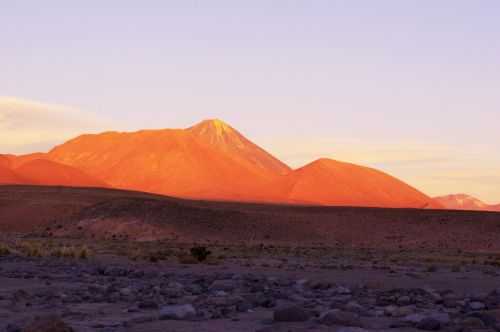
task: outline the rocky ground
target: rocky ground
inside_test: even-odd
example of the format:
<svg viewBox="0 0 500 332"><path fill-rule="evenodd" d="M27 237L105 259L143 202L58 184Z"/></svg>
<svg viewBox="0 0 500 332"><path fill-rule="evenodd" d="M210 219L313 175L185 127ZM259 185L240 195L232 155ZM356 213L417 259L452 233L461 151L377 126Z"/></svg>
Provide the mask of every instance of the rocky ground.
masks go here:
<svg viewBox="0 0 500 332"><path fill-rule="evenodd" d="M0 331L108 331L197 331L348 331L352 332L373 331L500 331L500 267L476 263L430 263L429 257L416 259L395 259L382 255L367 260L352 253L334 258L322 254L307 256L287 253L251 255L236 254L207 264L183 264L172 259L154 263L144 260L132 261L125 257L101 254L85 259L44 257L28 257L18 254L0 256Z"/></svg>

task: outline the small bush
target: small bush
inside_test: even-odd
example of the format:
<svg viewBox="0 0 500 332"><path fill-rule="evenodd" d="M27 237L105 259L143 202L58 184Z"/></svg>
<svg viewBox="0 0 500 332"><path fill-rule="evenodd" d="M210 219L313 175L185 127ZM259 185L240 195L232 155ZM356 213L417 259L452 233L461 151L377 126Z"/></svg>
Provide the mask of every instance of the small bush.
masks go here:
<svg viewBox="0 0 500 332"><path fill-rule="evenodd" d="M81 247L78 253L78 258L84 260L84 259L88 259L90 255L90 252L88 248L84 246L85 247Z"/></svg>
<svg viewBox="0 0 500 332"><path fill-rule="evenodd" d="M34 257L38 258L43 256L42 250L40 246L38 244L30 242L24 242L20 244L21 250L21 252L25 254L28 257Z"/></svg>
<svg viewBox="0 0 500 332"><path fill-rule="evenodd" d="M194 247L190 249L191 256L195 258L198 262L202 262L206 260L211 253L206 247L198 246L199 247Z"/></svg>
<svg viewBox="0 0 500 332"><path fill-rule="evenodd" d="M80 248L69 246L63 246L55 249L51 252L51 256L61 258L69 258L88 259L90 255L90 251L86 246L78 247Z"/></svg>
<svg viewBox="0 0 500 332"><path fill-rule="evenodd" d="M3 244L0 244L0 256L7 256L11 254L11 249L7 246Z"/></svg>

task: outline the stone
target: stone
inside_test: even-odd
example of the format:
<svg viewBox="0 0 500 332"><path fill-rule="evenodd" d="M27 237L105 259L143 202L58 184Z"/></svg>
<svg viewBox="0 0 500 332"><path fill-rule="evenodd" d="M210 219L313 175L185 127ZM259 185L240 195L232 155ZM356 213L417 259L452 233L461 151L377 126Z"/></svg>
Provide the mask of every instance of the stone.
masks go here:
<svg viewBox="0 0 500 332"><path fill-rule="evenodd" d="M472 317L480 319L485 325L489 327L493 327L497 324L498 320L496 316L495 315L494 311L489 311L491 312L473 312L468 314L467 317Z"/></svg>
<svg viewBox="0 0 500 332"><path fill-rule="evenodd" d="M275 310L273 315L274 321L279 322L303 322L309 320L310 316L309 312L300 307L296 306L289 306L291 307L280 308Z"/></svg>
<svg viewBox="0 0 500 332"><path fill-rule="evenodd" d="M215 280L211 285L209 288L211 291L221 291L230 292L236 288L236 282L233 280Z"/></svg>
<svg viewBox="0 0 500 332"><path fill-rule="evenodd" d="M132 290L129 288L128 287L120 289L120 294L123 296L130 296L132 294Z"/></svg>
<svg viewBox="0 0 500 332"><path fill-rule="evenodd" d="M411 298L408 296L402 296L398 298L397 303L398 305L403 306L409 305L411 302Z"/></svg>
<svg viewBox="0 0 500 332"><path fill-rule="evenodd" d="M392 305L391 305L384 308L384 314L387 316L396 316L399 310L399 307Z"/></svg>
<svg viewBox="0 0 500 332"><path fill-rule="evenodd" d="M334 291L335 293L341 295L350 295L352 292L349 288L341 286L339 286L334 289Z"/></svg>
<svg viewBox="0 0 500 332"><path fill-rule="evenodd" d="M428 318L425 318L417 324L417 328L422 330L431 331L436 331L441 329L441 323L436 319L430 317L426 317Z"/></svg>
<svg viewBox="0 0 500 332"><path fill-rule="evenodd" d="M365 310L364 309L360 304L355 301L349 301L345 306L345 310L348 311L358 313L360 313Z"/></svg>
<svg viewBox="0 0 500 332"><path fill-rule="evenodd" d="M74 332L74 329L68 325L57 316L46 316L44 317L40 317L36 319L21 330L23 332Z"/></svg>
<svg viewBox="0 0 500 332"><path fill-rule="evenodd" d="M471 310L477 311L485 309L485 304L481 302L475 301L474 302L470 302L469 305L468 305Z"/></svg>
<svg viewBox="0 0 500 332"><path fill-rule="evenodd" d="M165 306L160 309L159 318L161 320L187 320L196 317L196 309L190 304L186 304L184 305L175 305Z"/></svg>
<svg viewBox="0 0 500 332"><path fill-rule="evenodd" d="M402 319L405 323L406 322L417 325L419 323L427 317L422 314L418 313L414 314L411 314L406 316Z"/></svg>
<svg viewBox="0 0 500 332"><path fill-rule="evenodd" d="M369 330L363 329L364 328L352 327L341 327L336 330L338 332L369 332Z"/></svg>
<svg viewBox="0 0 500 332"><path fill-rule="evenodd" d="M336 309L327 312L322 315L319 319L320 323L328 326L337 325L351 327L359 327L361 323L360 322L360 318L357 314Z"/></svg>
<svg viewBox="0 0 500 332"><path fill-rule="evenodd" d="M476 317L467 317L460 322L460 324L462 327L473 328L481 329L486 327L483 321L480 319Z"/></svg>
<svg viewBox="0 0 500 332"><path fill-rule="evenodd" d="M5 328L5 332L22 332L22 330L18 325L12 324L8 324Z"/></svg>
<svg viewBox="0 0 500 332"><path fill-rule="evenodd" d="M150 300L146 300L138 303L138 305L137 305L139 309L143 309L148 310L158 309L159 307L158 303L155 302Z"/></svg>
<svg viewBox="0 0 500 332"><path fill-rule="evenodd" d="M417 326L424 321L429 319L432 320L436 321L440 323L440 325L446 325L450 323L450 316L446 313L442 313L437 312L428 314L417 313L405 316L403 319L404 322L407 322Z"/></svg>

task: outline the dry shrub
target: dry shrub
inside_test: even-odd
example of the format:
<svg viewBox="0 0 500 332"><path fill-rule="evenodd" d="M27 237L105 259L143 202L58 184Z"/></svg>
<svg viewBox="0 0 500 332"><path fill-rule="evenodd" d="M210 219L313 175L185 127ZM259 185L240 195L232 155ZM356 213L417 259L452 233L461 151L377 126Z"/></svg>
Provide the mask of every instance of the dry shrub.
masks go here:
<svg viewBox="0 0 500 332"><path fill-rule="evenodd" d="M32 257L39 258L44 256L43 251L40 245L37 243L25 241L20 244L20 249L22 253L28 257Z"/></svg>
<svg viewBox="0 0 500 332"><path fill-rule="evenodd" d="M12 250L6 245L2 243L0 245L0 256L7 256L11 254L12 252Z"/></svg>
<svg viewBox="0 0 500 332"><path fill-rule="evenodd" d="M51 256L61 258L70 258L87 259L90 257L91 253L89 249L85 246L78 247L70 246L62 246L57 248L56 248L52 251Z"/></svg>

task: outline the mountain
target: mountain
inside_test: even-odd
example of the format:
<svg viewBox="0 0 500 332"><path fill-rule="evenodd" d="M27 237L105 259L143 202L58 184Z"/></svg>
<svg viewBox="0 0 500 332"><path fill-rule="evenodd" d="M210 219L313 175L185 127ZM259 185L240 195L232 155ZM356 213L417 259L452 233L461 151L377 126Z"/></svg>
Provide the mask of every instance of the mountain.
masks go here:
<svg viewBox="0 0 500 332"><path fill-rule="evenodd" d="M71 186L76 185L71 179L79 183L103 186L108 185L115 188L141 191L179 197L199 199L330 205L425 208L441 207L440 204L403 182L377 170L327 159L321 159L296 170L292 170L285 164L246 138L236 130L222 121L216 119L203 121L186 129L143 130L134 132L108 132L82 135L54 148L46 154L34 154L22 156L6 156L6 161L19 175L36 183L54 183Z"/></svg>
<svg viewBox="0 0 500 332"><path fill-rule="evenodd" d="M188 129L186 129L202 141L216 148L229 154L241 163L248 164L249 167L256 168L272 176L279 174L286 174L291 171L290 167L285 164L246 138L236 130L220 120L216 119L212 120L206 120Z"/></svg>
<svg viewBox="0 0 500 332"><path fill-rule="evenodd" d="M500 211L500 204L496 205L491 205L487 204L476 198L469 195L463 194L453 194L444 196L436 197L434 199L448 209L459 210L466 210L489 211Z"/></svg>
<svg viewBox="0 0 500 332"><path fill-rule="evenodd" d="M21 176L8 167L2 163L0 163L0 185L11 184L26 184L30 183L29 180L25 179ZM5 159L1 158L0 157L0 162L5 161Z"/></svg>
<svg viewBox="0 0 500 332"><path fill-rule="evenodd" d="M25 179L31 184L62 186L85 187L107 187L106 183L96 179L75 168L48 160L40 159L35 159L22 164L22 165L14 170L18 175Z"/></svg>
<svg viewBox="0 0 500 332"><path fill-rule="evenodd" d="M288 200L294 202L305 202L324 205L347 206L395 207L436 208L441 207L429 197L403 182L391 176L377 170L348 163L341 162L329 159L319 159L290 173L278 181L277 187L281 188L283 196Z"/></svg>
<svg viewBox="0 0 500 332"><path fill-rule="evenodd" d="M5 155L0 155L0 184L26 184L39 185L62 186L87 187L110 187L104 182L96 179L75 168L52 161L48 160L45 154L38 153L23 156Z"/></svg>
<svg viewBox="0 0 500 332"><path fill-rule="evenodd" d="M47 154L49 159L80 169L116 188L137 190L181 197L230 200L259 201L271 201L276 200L267 189L272 178L287 171L288 167L272 156L249 141L228 125L219 120L212 120L203 122L193 127L186 129L145 130L130 133L108 132L95 135L83 135L54 148Z"/></svg>

